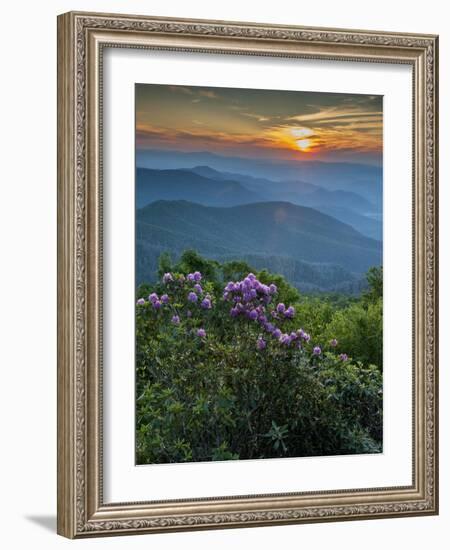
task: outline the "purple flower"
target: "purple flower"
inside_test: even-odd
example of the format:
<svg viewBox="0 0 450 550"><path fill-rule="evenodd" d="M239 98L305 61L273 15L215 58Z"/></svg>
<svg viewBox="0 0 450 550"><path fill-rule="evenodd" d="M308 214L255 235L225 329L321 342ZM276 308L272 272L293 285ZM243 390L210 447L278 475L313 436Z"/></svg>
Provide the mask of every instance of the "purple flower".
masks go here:
<svg viewBox="0 0 450 550"><path fill-rule="evenodd" d="M257 340L257 344L256 345L258 350L260 350L260 351L266 348L266 341L261 337L260 336Z"/></svg>
<svg viewBox="0 0 450 550"><path fill-rule="evenodd" d="M247 276L247 278L251 280L251 281L256 280L256 276L252 273L249 273Z"/></svg>
<svg viewBox="0 0 450 550"><path fill-rule="evenodd" d="M206 332L203 328L199 328L197 331L197 336L201 338L207 337L206 336Z"/></svg>
<svg viewBox="0 0 450 550"><path fill-rule="evenodd" d="M247 277L243 280L243 286L246 290L250 290L252 287L252 280Z"/></svg>
<svg viewBox="0 0 450 550"><path fill-rule="evenodd" d="M170 272L163 274L163 282L164 284L168 284L168 283L173 281L173 277L171 273Z"/></svg>
<svg viewBox="0 0 450 550"><path fill-rule="evenodd" d="M285 317L289 318L293 318L295 314L295 309L291 306L289 306L285 312Z"/></svg>
<svg viewBox="0 0 450 550"><path fill-rule="evenodd" d="M193 275L193 277L194 281L198 282L202 280L202 276L200 272L198 271L196 271Z"/></svg>
<svg viewBox="0 0 450 550"><path fill-rule="evenodd" d="M180 323L180 317L178 315L174 315L171 320L171 322L175 325L179 325Z"/></svg>
<svg viewBox="0 0 450 550"><path fill-rule="evenodd" d="M197 294L194 292L190 292L188 295L188 301L192 302L193 303L197 302L198 300Z"/></svg>
<svg viewBox="0 0 450 550"><path fill-rule="evenodd" d="M203 290L200 284L198 284L198 283L194 285L194 291L199 294L200 294L204 291Z"/></svg>
<svg viewBox="0 0 450 550"><path fill-rule="evenodd" d="M256 320L258 318L258 314L256 310L252 309L248 314L248 318L252 320Z"/></svg>
<svg viewBox="0 0 450 550"><path fill-rule="evenodd" d="M282 334L280 329L278 328L276 328L272 333L275 338L278 339L280 338Z"/></svg>
<svg viewBox="0 0 450 550"><path fill-rule="evenodd" d="M194 275L193 273L189 273L187 276L187 280L190 281L194 281Z"/></svg>
<svg viewBox="0 0 450 550"><path fill-rule="evenodd" d="M282 334L279 339L282 344L288 346L290 345L291 341L291 339L289 335L287 334Z"/></svg>
<svg viewBox="0 0 450 550"><path fill-rule="evenodd" d="M145 299L143 298L139 298L137 301L137 305L139 305L140 306L145 304Z"/></svg>
<svg viewBox="0 0 450 550"><path fill-rule="evenodd" d="M232 307L234 308L231 308L230 313L231 317L235 318L236 317L239 315L239 311L236 307Z"/></svg>
<svg viewBox="0 0 450 550"><path fill-rule="evenodd" d="M160 299L162 303L166 304L169 303L169 296L167 294L163 294L165 295L162 295Z"/></svg>
<svg viewBox="0 0 450 550"><path fill-rule="evenodd" d="M272 283L272 284L269 285L269 290L270 294L274 294L277 293L277 289L278 290L276 285Z"/></svg>
<svg viewBox="0 0 450 550"><path fill-rule="evenodd" d="M204 309L211 309L212 305L211 304L211 300L209 298L205 298L201 303L201 307Z"/></svg>
<svg viewBox="0 0 450 550"><path fill-rule="evenodd" d="M343 353L339 355L339 359L344 362L348 360L348 358L347 354Z"/></svg>
<svg viewBox="0 0 450 550"><path fill-rule="evenodd" d="M290 337L291 341L295 341L298 337L296 333L297 332L291 332Z"/></svg>
<svg viewBox="0 0 450 550"><path fill-rule="evenodd" d="M338 343L337 339L333 339L330 341L330 345L333 347L335 347L339 344Z"/></svg>
<svg viewBox="0 0 450 550"><path fill-rule="evenodd" d="M225 285L225 290L229 292L235 291L234 290L234 282L230 282L232 281L228 282L226 286Z"/></svg>
<svg viewBox="0 0 450 550"><path fill-rule="evenodd" d="M151 303L155 303L159 299L157 294L155 293L151 293L148 298Z"/></svg>
<svg viewBox="0 0 450 550"><path fill-rule="evenodd" d="M313 349L313 354L316 355L320 355L322 351L320 347L319 346L315 346Z"/></svg>
<svg viewBox="0 0 450 550"><path fill-rule="evenodd" d="M160 309L162 304L161 303L159 300L157 300L153 302L153 307L156 309Z"/></svg>
<svg viewBox="0 0 450 550"><path fill-rule="evenodd" d="M273 333L275 329L274 325L273 324L269 322L264 325L265 330L270 333Z"/></svg>
<svg viewBox="0 0 450 550"><path fill-rule="evenodd" d="M309 334L305 332L303 335L303 337L302 337L305 342L309 342L311 337L310 336Z"/></svg>
<svg viewBox="0 0 450 550"><path fill-rule="evenodd" d="M283 314L284 313L286 308L285 307L284 303L279 303L276 307L276 311L281 314Z"/></svg>
<svg viewBox="0 0 450 550"><path fill-rule="evenodd" d="M253 299L257 297L257 292L254 288L252 289L251 289L249 293L252 300Z"/></svg>

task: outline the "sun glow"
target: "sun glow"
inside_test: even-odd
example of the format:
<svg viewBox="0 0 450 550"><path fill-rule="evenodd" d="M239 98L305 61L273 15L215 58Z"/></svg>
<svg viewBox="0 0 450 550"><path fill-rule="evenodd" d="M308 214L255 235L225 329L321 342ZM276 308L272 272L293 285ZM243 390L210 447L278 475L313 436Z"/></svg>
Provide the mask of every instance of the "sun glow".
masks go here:
<svg viewBox="0 0 450 550"><path fill-rule="evenodd" d="M298 147L300 150L305 152L310 150L311 144L311 140L309 139L300 139L302 140L297 140L296 143Z"/></svg>
<svg viewBox="0 0 450 550"><path fill-rule="evenodd" d="M299 150L303 152L307 152L311 150L314 145L314 139L313 141L314 132L311 128L303 127L296 127L290 129L290 134L294 137L294 141L295 147Z"/></svg>
<svg viewBox="0 0 450 550"><path fill-rule="evenodd" d="M295 127L290 130L292 135L296 138L306 138L312 136L314 133L312 129L304 127Z"/></svg>

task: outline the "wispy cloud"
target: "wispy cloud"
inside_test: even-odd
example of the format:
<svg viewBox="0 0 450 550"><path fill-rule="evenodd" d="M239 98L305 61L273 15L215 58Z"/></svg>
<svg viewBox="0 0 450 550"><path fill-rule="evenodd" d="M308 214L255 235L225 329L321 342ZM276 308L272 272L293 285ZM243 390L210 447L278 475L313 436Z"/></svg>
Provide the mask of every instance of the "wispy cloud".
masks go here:
<svg viewBox="0 0 450 550"><path fill-rule="evenodd" d="M137 120L136 137L138 146L176 148L182 150L204 150L281 158L307 158L334 159L345 154L356 159L372 155L381 158L383 118L381 96L326 94L307 92L283 92L279 91L192 87L184 86L151 86L142 91L142 100L137 103Z"/></svg>
<svg viewBox="0 0 450 550"><path fill-rule="evenodd" d="M186 95L195 95L195 93L193 89L189 87L170 85L169 84L166 88L172 92L176 93L180 93Z"/></svg>
<svg viewBox="0 0 450 550"><path fill-rule="evenodd" d="M244 112L240 112L241 115L245 117L251 118L256 120L259 122L263 122L270 121L271 119L271 117L264 116L260 114L254 113Z"/></svg>
<svg viewBox="0 0 450 550"><path fill-rule="evenodd" d="M215 92L211 90L201 90L198 92L200 96L211 99L218 99L220 98L218 94Z"/></svg>
<svg viewBox="0 0 450 550"><path fill-rule="evenodd" d="M348 121L348 122L360 119L364 117L372 119L378 119L381 124L382 118L382 111L369 111L361 109L357 106L349 107L345 107L321 108L314 112L305 114L300 114L288 117L286 120L298 122L314 122L322 124L333 124L338 121Z"/></svg>
<svg viewBox="0 0 450 550"><path fill-rule="evenodd" d="M233 154L251 153L258 156L263 155L271 155L286 158L293 158L312 157L326 153L342 151L350 152L373 153L379 152L380 146L380 136L376 133L367 132L346 128L345 131L333 128L321 128L284 125L270 127L258 134L240 133L236 132L232 134L226 132L209 130L203 126L202 121L192 120L193 125L188 129L179 130L141 125L137 126L136 139L138 147L149 148L166 147L171 146L191 151L198 150L227 151Z"/></svg>

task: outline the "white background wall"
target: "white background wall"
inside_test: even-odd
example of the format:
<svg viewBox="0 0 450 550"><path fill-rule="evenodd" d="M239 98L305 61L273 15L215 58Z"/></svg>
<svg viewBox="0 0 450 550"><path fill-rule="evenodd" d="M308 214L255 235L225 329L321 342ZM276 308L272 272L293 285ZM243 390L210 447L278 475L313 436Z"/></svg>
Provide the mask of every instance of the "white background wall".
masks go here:
<svg viewBox="0 0 450 550"><path fill-rule="evenodd" d="M411 550L426 547L436 549L447 548L450 531L449 420L450 416L449 381L449 354L445 339L450 329L449 299L450 289L450 216L449 207L450 91L449 71L450 35L446 3L440 0L397 2L386 0L363 2L356 0L301 2L282 0L272 2L232 0L217 3L197 0L144 1L84 0L36 2L17 0L2 5L1 33L0 170L0 377L0 490L1 546L6 549L23 548L51 549L77 545L87 548L123 548L194 549L300 547L305 548L366 549L402 547ZM441 209L441 513L439 517L368 521L100 539L70 542L54 534L56 519L56 309L56 14L70 10L84 10L351 28L433 33L440 34Z"/></svg>

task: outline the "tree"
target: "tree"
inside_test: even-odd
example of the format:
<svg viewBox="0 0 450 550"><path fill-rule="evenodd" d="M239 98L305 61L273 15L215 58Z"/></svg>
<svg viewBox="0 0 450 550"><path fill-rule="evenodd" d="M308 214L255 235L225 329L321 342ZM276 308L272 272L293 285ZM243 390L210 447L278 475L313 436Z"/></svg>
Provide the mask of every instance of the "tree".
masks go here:
<svg viewBox="0 0 450 550"><path fill-rule="evenodd" d="M383 266L377 267L372 267L367 271L366 277L369 287L367 291L363 294L363 298L369 303L374 303L381 299L383 295Z"/></svg>

